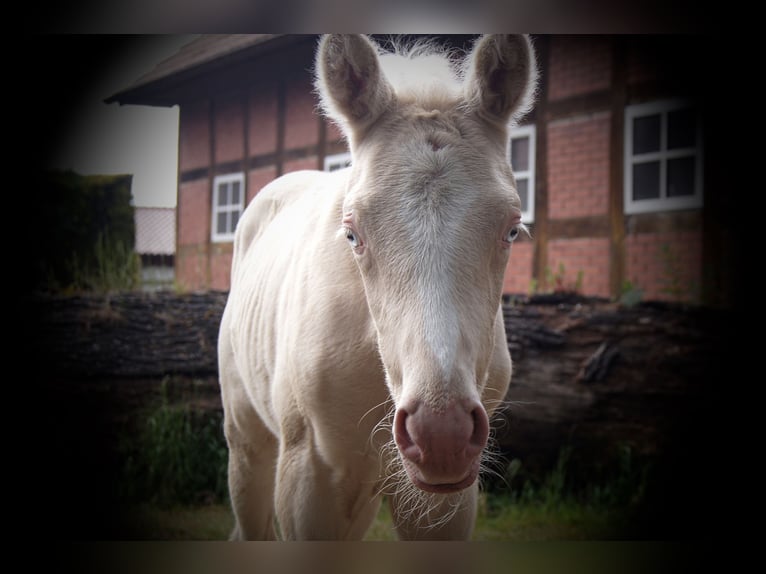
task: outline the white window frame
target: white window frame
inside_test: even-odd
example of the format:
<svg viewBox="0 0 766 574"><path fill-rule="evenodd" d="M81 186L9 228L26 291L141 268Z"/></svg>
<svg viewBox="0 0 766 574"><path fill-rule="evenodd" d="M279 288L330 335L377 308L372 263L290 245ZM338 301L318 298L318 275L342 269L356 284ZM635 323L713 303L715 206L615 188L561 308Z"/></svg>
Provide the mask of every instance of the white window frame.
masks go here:
<svg viewBox="0 0 766 574"><path fill-rule="evenodd" d="M223 233L218 232L217 227L218 215L223 212L233 212L238 211L240 218L244 211L246 191L245 184L245 176L243 172L215 176L213 183L212 203L211 236L212 243L231 242L234 240L235 230ZM218 188L223 184L230 184L236 182L240 182L240 191L239 202L235 204L218 205Z"/></svg>
<svg viewBox="0 0 766 574"><path fill-rule="evenodd" d="M351 161L351 156L350 152L344 152L342 153L325 156L324 161L324 171L328 172L335 170L342 169L350 165Z"/></svg>
<svg viewBox="0 0 766 574"><path fill-rule="evenodd" d="M703 204L703 147L701 122L698 115L696 129L696 143L694 147L667 150L668 113L676 110L693 107L692 101L680 99L671 99L627 106L625 110L624 151L624 210L626 214L701 208ZM667 160L692 156L695 160L695 186L693 195L671 197L667 197ZM660 164L660 198L633 200L633 165L658 160ZM633 155L633 119L653 115L660 115L660 151Z"/></svg>
<svg viewBox="0 0 766 574"><path fill-rule="evenodd" d="M512 128L508 148L509 161L512 163L511 152L512 154L512 142L514 139L529 138L529 162L528 169L523 171L512 169L516 181L523 179L528 179L528 186L527 209L522 212L522 217L521 221L526 224L534 222L535 212L535 193L536 171L536 128L535 124L529 124Z"/></svg>

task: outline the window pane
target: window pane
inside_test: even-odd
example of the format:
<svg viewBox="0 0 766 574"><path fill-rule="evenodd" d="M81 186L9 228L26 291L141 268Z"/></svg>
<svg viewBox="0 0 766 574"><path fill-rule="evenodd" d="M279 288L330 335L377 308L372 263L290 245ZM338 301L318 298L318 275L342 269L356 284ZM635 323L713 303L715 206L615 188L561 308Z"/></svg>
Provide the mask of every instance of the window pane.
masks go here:
<svg viewBox="0 0 766 574"><path fill-rule="evenodd" d="M228 204L228 189L229 187L227 183L219 184L218 189L217 205L223 206Z"/></svg>
<svg viewBox="0 0 766 574"><path fill-rule="evenodd" d="M667 167L667 197L694 195L695 187L695 157L685 157L668 160Z"/></svg>
<svg viewBox="0 0 766 574"><path fill-rule="evenodd" d="M661 116L658 114L642 117L633 118L633 155L660 151Z"/></svg>
<svg viewBox="0 0 766 574"><path fill-rule="evenodd" d="M235 211L231 212L231 218L230 223L231 227L229 231L232 233L235 231L240 215L240 211Z"/></svg>
<svg viewBox="0 0 766 574"><path fill-rule="evenodd" d="M687 148L696 146L696 114L693 109L688 108L673 111L668 113L668 149Z"/></svg>
<svg viewBox="0 0 766 574"><path fill-rule="evenodd" d="M234 181L231 185L231 200L230 205L239 205L240 199L240 181Z"/></svg>
<svg viewBox="0 0 766 574"><path fill-rule="evenodd" d="M511 142L511 160L512 168L517 171L527 171L529 168L530 137L520 137L518 138L513 138Z"/></svg>
<svg viewBox="0 0 766 574"><path fill-rule="evenodd" d="M529 181L528 178L522 178L516 180L516 188L521 200L521 208L524 213L528 210L529 202L529 193L528 189L529 185Z"/></svg>
<svg viewBox="0 0 766 574"><path fill-rule="evenodd" d="M228 233L227 224L227 212L219 212L217 215L216 234L224 234Z"/></svg>
<svg viewBox="0 0 766 574"><path fill-rule="evenodd" d="M634 200L639 200L659 198L660 194L660 161L652 161L654 162L637 163L632 166L633 170L632 175L632 194Z"/></svg>

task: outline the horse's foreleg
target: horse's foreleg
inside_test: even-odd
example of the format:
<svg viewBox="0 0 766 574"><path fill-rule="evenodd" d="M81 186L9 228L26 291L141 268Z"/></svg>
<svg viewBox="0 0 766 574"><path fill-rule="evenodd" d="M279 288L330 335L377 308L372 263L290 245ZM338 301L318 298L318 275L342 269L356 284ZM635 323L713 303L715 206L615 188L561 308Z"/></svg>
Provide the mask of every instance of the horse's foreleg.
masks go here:
<svg viewBox="0 0 766 574"><path fill-rule="evenodd" d="M260 422L252 421L249 426L252 432L255 425L261 428L246 437L230 430L226 433L229 446L228 479L230 497L236 523L230 539L251 540L275 540L274 522L274 487L277 452L277 441Z"/></svg>
<svg viewBox="0 0 766 574"><path fill-rule="evenodd" d="M309 430L304 427L299 440L291 441L292 433L285 433L279 455L276 490L276 512L283 539L291 540L361 540L377 514L380 502L374 491L374 474L368 470L369 462L360 458L358 465L348 466L348 460L343 462L343 466L330 464L320 454Z"/></svg>

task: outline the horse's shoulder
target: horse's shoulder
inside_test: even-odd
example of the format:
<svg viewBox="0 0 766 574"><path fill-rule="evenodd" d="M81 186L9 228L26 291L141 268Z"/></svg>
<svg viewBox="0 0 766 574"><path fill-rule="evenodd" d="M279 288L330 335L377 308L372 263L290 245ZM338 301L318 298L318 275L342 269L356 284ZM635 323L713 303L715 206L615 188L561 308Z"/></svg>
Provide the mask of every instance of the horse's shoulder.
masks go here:
<svg viewBox="0 0 766 574"><path fill-rule="evenodd" d="M262 188L248 205L243 214L237 226L235 241L235 251L245 248L252 243L276 216L286 207L294 203L305 196L322 176L322 172L305 170L286 174L274 180Z"/></svg>

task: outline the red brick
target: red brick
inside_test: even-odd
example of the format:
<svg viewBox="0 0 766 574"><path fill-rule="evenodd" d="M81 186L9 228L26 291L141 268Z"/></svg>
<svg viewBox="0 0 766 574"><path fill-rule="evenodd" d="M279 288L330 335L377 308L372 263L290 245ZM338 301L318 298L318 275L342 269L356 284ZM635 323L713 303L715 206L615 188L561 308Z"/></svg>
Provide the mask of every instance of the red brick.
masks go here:
<svg viewBox="0 0 766 574"><path fill-rule="evenodd" d="M584 295L610 296L609 283L610 251L609 240L605 238L578 238L574 239L558 239L550 240L548 244L548 262L550 273L554 276L558 276L562 263L564 268L563 284L566 289L572 288L576 285L578 273L582 271L582 283L580 290ZM556 285L544 285L545 288L552 289Z"/></svg>
<svg viewBox="0 0 766 574"><path fill-rule="evenodd" d="M335 123L329 120L325 119L326 133L326 140L328 143L341 142L344 138L343 134L340 130Z"/></svg>
<svg viewBox="0 0 766 574"><path fill-rule="evenodd" d="M179 167L181 172L209 166L210 162L209 125L209 119L207 101L193 104L185 104L180 107L179 134Z"/></svg>
<svg viewBox="0 0 766 574"><path fill-rule="evenodd" d="M209 183L207 179L179 184L177 210L178 226L177 246L203 244L207 243L210 239L211 193L208 187Z"/></svg>
<svg viewBox="0 0 766 574"><path fill-rule="evenodd" d="M249 143L249 152L251 156L265 155L275 152L277 147L277 92L275 83L257 87L250 95L249 126L248 131Z"/></svg>
<svg viewBox="0 0 766 574"><path fill-rule="evenodd" d="M216 290L228 290L230 286L230 280L232 256L233 252L232 243L225 243L223 244L214 244L210 258L210 288Z"/></svg>
<svg viewBox="0 0 766 574"><path fill-rule="evenodd" d="M246 200L248 204L263 187L275 179L277 171L275 166L268 166L257 170L253 170L248 173L247 184L247 195Z"/></svg>
<svg viewBox="0 0 766 574"><path fill-rule="evenodd" d="M307 170L314 170L319 169L317 156L311 156L311 157L293 160L284 163L283 173L286 173L294 171Z"/></svg>
<svg viewBox="0 0 766 574"><path fill-rule="evenodd" d="M634 234L628 235L625 240L626 258L626 279L643 291L643 298L647 300L671 300L691 302L699 300L702 266L702 239L700 231L692 231L668 231Z"/></svg>
<svg viewBox="0 0 766 574"><path fill-rule="evenodd" d="M205 250L195 247L179 249L176 255L176 266L175 271L177 284L184 290L200 290L208 288L207 281L207 254Z"/></svg>
<svg viewBox="0 0 766 574"><path fill-rule="evenodd" d="M550 47L549 68L549 79L548 98L552 101L601 90L608 89L611 82L611 71L612 61L610 39L596 36L552 36Z"/></svg>
<svg viewBox="0 0 766 574"><path fill-rule="evenodd" d="M296 149L318 144L319 138L319 117L316 111L316 100L310 83L302 78L289 83L286 89L286 101L285 150Z"/></svg>
<svg viewBox="0 0 766 574"><path fill-rule="evenodd" d="M549 123L548 128L548 169L549 216L553 219L557 219L607 214L609 202L609 152L608 137L610 126L610 114L606 112Z"/></svg>
<svg viewBox="0 0 766 574"><path fill-rule="evenodd" d="M221 163L242 160L244 156L244 94L233 94L225 98L220 98L215 101L214 127L215 131L215 163Z"/></svg>
<svg viewBox="0 0 766 574"><path fill-rule="evenodd" d="M529 292L532 278L532 263L534 251L534 243L531 241L523 241L519 240L511 247L511 252L505 273L503 285L503 293L508 294L525 294Z"/></svg>

